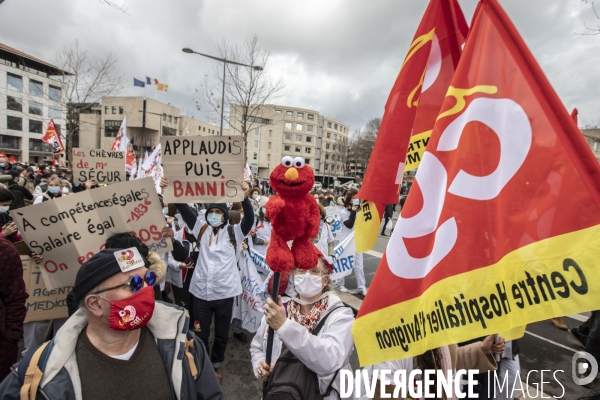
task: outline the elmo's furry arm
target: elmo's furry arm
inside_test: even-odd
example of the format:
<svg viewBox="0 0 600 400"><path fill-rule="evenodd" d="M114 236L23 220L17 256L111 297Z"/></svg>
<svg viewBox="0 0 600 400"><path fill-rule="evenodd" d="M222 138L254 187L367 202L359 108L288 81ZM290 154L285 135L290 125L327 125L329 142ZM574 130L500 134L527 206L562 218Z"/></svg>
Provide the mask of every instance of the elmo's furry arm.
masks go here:
<svg viewBox="0 0 600 400"><path fill-rule="evenodd" d="M266 210L266 215L269 220L274 220L281 211L285 206L285 202L280 195L275 195L270 197L268 201L265 206Z"/></svg>
<svg viewBox="0 0 600 400"><path fill-rule="evenodd" d="M307 195L306 198L309 205L309 209L310 209L308 222L307 231L309 238L313 238L317 237L319 233L320 223L320 211L318 205L314 199L312 195Z"/></svg>

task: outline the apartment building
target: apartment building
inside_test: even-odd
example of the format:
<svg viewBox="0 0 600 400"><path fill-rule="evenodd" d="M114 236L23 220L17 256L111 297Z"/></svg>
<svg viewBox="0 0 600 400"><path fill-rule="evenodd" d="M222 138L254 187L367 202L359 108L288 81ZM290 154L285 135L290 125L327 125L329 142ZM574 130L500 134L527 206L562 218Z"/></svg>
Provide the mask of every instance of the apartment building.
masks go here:
<svg viewBox="0 0 600 400"><path fill-rule="evenodd" d="M308 165L314 169L317 180L322 181L327 177L345 175L346 169L348 138L349 130L348 126L340 121L322 115L315 110L279 105L265 105L260 108L258 115L249 120L250 128L247 139L247 160L254 173L263 178L267 178L272 170L279 164L284 156L303 157ZM240 112L239 106L231 105L230 131L238 133L241 129L240 118L235 118Z"/></svg>
<svg viewBox="0 0 600 400"><path fill-rule="evenodd" d="M49 163L52 159L52 148L41 140L50 120L54 121L59 132L66 126L66 112L65 99L66 85L51 77L66 74L49 63L21 51L0 43L0 152L4 151L8 156L13 155L17 161L24 162ZM67 145L63 136L63 144Z"/></svg>
<svg viewBox="0 0 600 400"><path fill-rule="evenodd" d="M585 139L588 144L592 150L597 160L600 162L600 127L596 126L587 126L583 128L580 128L581 132Z"/></svg>

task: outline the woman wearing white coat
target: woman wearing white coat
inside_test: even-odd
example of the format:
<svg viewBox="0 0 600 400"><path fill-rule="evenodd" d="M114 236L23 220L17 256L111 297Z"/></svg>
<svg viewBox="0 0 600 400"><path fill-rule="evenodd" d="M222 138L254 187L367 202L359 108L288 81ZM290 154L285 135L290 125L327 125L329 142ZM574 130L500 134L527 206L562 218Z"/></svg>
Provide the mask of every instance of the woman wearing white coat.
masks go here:
<svg viewBox="0 0 600 400"><path fill-rule="evenodd" d="M317 374L321 394L325 394L331 382L333 390L325 399L339 399L340 375L337 370L343 369L350 370L349 358L354 346L351 330L354 320L353 312L343 304L335 292L328 290L329 278L333 268L320 256L317 266L309 271L294 270L294 285L298 295L287 303L287 316L280 297L277 305L269 298L264 308L265 315L251 344L250 349L254 374L260 380L267 381L275 364L281 353L282 343L289 350L309 369ZM267 326L272 327L275 331L271 367L265 361L267 342ZM318 335L311 334L319 322L330 313Z"/></svg>

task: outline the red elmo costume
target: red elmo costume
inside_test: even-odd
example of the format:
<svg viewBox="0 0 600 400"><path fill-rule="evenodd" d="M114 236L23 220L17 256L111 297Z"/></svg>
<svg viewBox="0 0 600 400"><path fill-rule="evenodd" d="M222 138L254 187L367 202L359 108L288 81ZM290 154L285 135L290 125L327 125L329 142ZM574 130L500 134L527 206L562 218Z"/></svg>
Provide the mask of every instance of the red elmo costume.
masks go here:
<svg viewBox="0 0 600 400"><path fill-rule="evenodd" d="M270 219L272 226L271 240L265 260L273 272L291 271L294 267L306 270L314 268L318 261L317 250L310 240L318 235L320 224L320 214L318 206L314 198L309 193L313 186L315 180L313 170L305 163L303 158L299 157L294 158L286 156L270 175L270 183L277 193L269 199L266 205L266 216ZM287 241L293 241L291 249L287 246Z"/></svg>

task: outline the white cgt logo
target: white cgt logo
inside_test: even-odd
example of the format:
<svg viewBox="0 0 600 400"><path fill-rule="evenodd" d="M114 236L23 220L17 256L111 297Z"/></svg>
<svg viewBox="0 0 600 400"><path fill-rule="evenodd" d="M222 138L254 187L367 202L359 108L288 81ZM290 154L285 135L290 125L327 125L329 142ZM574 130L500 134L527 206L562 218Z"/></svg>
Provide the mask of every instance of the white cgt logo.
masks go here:
<svg viewBox="0 0 600 400"><path fill-rule="evenodd" d="M445 128L441 136L436 151L451 151L456 150L464 128L469 122L475 121L485 124L494 131L500 141L500 157L496 169L488 176L474 176L461 169L450 185L447 191L454 195L474 200L489 200L495 198L523 164L530 150L532 138L531 126L527 115L521 106L511 99L477 98L472 101L464 112ZM398 240L390 240L386 250L389 269L397 276L407 279L422 279L453 249L458 237L457 223L453 217L443 222L438 229L438 224L445 200L448 175L444 166L434 154L426 152L421 162L417 176L423 199L423 205L419 213L409 218L400 217L394 231L403 236ZM430 255L422 258L414 258L408 252L403 238L418 238L435 232L434 246Z"/></svg>

